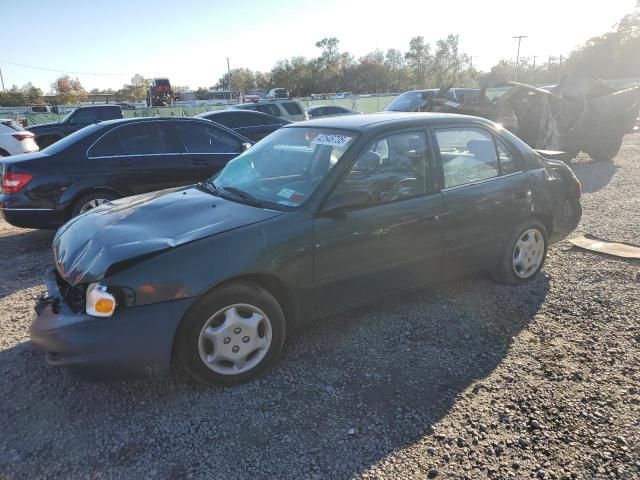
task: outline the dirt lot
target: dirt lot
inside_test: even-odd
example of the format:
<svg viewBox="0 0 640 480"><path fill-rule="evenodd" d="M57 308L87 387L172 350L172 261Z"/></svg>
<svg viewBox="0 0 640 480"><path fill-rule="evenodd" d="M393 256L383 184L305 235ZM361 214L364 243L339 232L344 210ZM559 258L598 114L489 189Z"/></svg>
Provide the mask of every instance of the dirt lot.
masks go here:
<svg viewBox="0 0 640 480"><path fill-rule="evenodd" d="M81 382L45 365L41 355L32 351L27 335L35 297L42 291L42 274L50 262L51 233L13 229L0 221L0 478L160 478L305 478L316 479L369 478L640 478L640 264L577 250L565 241L552 247L544 274L527 286L505 287L480 276L425 291L402 295L346 314L329 318L293 336L278 367L262 380L234 388L211 389L192 383L179 373L169 379L101 384ZM584 216L579 230L610 239L640 243L640 135L629 135L616 161L598 163L582 158L574 166L583 183Z"/></svg>

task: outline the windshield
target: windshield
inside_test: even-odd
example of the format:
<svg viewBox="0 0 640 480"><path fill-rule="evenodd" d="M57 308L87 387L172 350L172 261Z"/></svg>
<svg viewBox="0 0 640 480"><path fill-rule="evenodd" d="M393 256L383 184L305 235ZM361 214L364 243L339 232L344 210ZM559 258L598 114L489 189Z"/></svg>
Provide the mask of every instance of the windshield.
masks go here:
<svg viewBox="0 0 640 480"><path fill-rule="evenodd" d="M354 141L356 133L347 131L323 128L284 128L273 133L227 164L219 174L202 184L212 192L239 201L259 206L286 210L300 206L310 197L317 187Z"/></svg>
<svg viewBox="0 0 640 480"><path fill-rule="evenodd" d="M384 110L386 111L415 112L421 111L428 99L436 94L437 90L433 91L415 92L405 92L394 99Z"/></svg>
<svg viewBox="0 0 640 480"><path fill-rule="evenodd" d="M68 122L73 114L77 109L73 109L65 116L61 122Z"/></svg>

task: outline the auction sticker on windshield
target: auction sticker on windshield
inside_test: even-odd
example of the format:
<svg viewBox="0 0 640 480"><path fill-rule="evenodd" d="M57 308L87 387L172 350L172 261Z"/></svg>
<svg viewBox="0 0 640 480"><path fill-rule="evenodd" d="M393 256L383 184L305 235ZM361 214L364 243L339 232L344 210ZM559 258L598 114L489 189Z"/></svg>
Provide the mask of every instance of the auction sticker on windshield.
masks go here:
<svg viewBox="0 0 640 480"><path fill-rule="evenodd" d="M311 143L311 145L325 145L338 147L342 147L348 144L352 137L336 134L324 134L324 133L317 136Z"/></svg>

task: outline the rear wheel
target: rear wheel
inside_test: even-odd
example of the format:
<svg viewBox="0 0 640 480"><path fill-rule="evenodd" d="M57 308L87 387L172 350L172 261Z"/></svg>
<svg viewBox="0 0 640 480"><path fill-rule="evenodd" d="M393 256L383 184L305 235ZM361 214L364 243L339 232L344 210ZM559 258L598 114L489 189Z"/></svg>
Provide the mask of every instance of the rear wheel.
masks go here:
<svg viewBox="0 0 640 480"><path fill-rule="evenodd" d="M285 319L282 309L274 297L262 287L250 282L242 282L224 286L211 292L186 314L178 330L175 346L180 361L187 371L198 381L205 384L235 384L245 382L252 379L272 366L282 349L285 337Z"/></svg>
<svg viewBox="0 0 640 480"><path fill-rule="evenodd" d="M117 196L107 192L97 191L81 196L75 203L72 212L72 218L87 212L103 204L104 203L118 198Z"/></svg>
<svg viewBox="0 0 640 480"><path fill-rule="evenodd" d="M520 284L533 279L543 267L547 252L548 236L545 227L539 222L534 220L523 224L518 227L508 241L502 258L492 273L492 277L498 282L510 284Z"/></svg>

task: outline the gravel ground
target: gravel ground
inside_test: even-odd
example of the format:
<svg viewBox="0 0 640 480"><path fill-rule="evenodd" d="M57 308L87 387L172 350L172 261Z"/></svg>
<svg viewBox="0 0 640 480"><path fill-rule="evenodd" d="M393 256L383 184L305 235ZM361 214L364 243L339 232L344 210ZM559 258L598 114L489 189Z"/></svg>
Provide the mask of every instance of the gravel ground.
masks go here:
<svg viewBox="0 0 640 480"><path fill-rule="evenodd" d="M552 247L545 271L530 285L514 287L496 285L482 275L418 293L405 294L319 322L292 337L277 368L261 380L235 388L205 388L186 379L179 371L170 379L112 383L84 383L44 364L42 355L32 351L27 335L35 297L42 291L42 272L49 266L51 233L15 229L0 221L0 478L108 478L211 479L260 478L331 479L354 478L579 478L640 478L640 264L575 249L566 241ZM583 184L584 218L578 230L614 240L640 243L640 135L629 135L616 161L598 163L582 158L573 165Z"/></svg>

